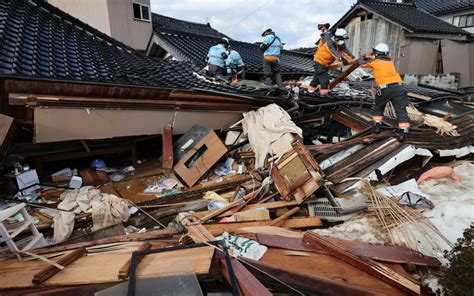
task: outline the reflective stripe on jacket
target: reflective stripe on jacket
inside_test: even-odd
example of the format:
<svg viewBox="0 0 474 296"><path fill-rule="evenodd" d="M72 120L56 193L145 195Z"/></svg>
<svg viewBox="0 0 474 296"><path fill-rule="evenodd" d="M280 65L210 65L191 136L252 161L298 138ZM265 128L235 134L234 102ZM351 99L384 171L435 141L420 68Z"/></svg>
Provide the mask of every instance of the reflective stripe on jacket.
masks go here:
<svg viewBox="0 0 474 296"><path fill-rule="evenodd" d="M326 33L321 35L321 39L317 50L315 53L313 60L318 63L326 67L332 64L336 59L339 60L344 56L345 58L349 60L353 58L352 53L344 46L338 47L335 41L331 37L330 33Z"/></svg>
<svg viewBox="0 0 474 296"><path fill-rule="evenodd" d="M224 68L225 64L226 50L222 45L218 44L209 49L208 56L207 54L208 59L208 63L214 65Z"/></svg>
<svg viewBox="0 0 474 296"><path fill-rule="evenodd" d="M372 60L366 60L362 58L360 61L360 66L365 68L369 68L373 69L373 73L375 80L376 86L382 86L387 84L396 83L402 83L402 79L397 71L393 62L388 56L380 56Z"/></svg>
<svg viewBox="0 0 474 296"><path fill-rule="evenodd" d="M281 41L280 38L275 35L271 34L266 36L265 37L262 44L267 45L271 44L271 46L267 48L264 52L263 56L276 56L276 57L280 56L281 50L283 46Z"/></svg>
<svg viewBox="0 0 474 296"><path fill-rule="evenodd" d="M231 68L234 67L243 67L244 65L244 63L240 55L237 51L233 50L231 50L225 62L227 67L227 72L230 73L231 73Z"/></svg>

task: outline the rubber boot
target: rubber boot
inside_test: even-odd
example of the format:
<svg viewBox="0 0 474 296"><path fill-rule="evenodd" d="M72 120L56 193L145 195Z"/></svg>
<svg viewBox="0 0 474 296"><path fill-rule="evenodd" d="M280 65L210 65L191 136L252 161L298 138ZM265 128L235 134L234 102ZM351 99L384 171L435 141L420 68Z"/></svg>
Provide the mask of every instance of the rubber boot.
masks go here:
<svg viewBox="0 0 474 296"><path fill-rule="evenodd" d="M272 88L273 84L272 78L270 77L266 77L265 80L264 84L268 87L266 88Z"/></svg>
<svg viewBox="0 0 474 296"><path fill-rule="evenodd" d="M408 129L398 129L398 136L397 138L399 142L404 142L406 139L406 133L408 133Z"/></svg>
<svg viewBox="0 0 474 296"><path fill-rule="evenodd" d="M378 134L382 132L382 124L380 122L376 122L378 123L375 123L373 131L376 134Z"/></svg>

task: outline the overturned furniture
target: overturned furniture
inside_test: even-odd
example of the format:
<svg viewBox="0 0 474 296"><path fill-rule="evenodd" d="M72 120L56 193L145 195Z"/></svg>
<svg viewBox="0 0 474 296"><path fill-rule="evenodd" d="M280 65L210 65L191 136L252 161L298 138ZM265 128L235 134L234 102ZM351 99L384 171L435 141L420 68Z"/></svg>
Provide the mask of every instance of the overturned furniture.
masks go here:
<svg viewBox="0 0 474 296"><path fill-rule="evenodd" d="M190 187L194 185L209 169L217 163L219 159L227 153L227 148L213 130L207 127L198 125L195 125L187 132L175 143L174 149L175 163L174 170L178 177L183 180L186 185Z"/></svg>
<svg viewBox="0 0 474 296"><path fill-rule="evenodd" d="M291 195L300 204L305 199L317 190L323 183L323 172L309 152L304 146L302 142L295 140L292 144L293 150L285 154L283 158L271 167L271 175L277 189L281 195L282 198L289 200Z"/></svg>

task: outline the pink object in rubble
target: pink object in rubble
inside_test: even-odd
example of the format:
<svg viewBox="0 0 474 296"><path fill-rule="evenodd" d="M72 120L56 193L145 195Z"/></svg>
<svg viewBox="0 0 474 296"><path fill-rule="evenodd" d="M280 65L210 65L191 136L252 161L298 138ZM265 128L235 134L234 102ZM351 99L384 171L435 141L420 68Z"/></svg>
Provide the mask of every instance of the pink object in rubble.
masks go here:
<svg viewBox="0 0 474 296"><path fill-rule="evenodd" d="M417 181L417 184L420 184L429 179L439 179L449 177L454 180L456 181L460 181L461 177L456 174L455 173L453 169L453 168L446 166L439 166L441 167L436 167L429 170L425 172L421 175Z"/></svg>

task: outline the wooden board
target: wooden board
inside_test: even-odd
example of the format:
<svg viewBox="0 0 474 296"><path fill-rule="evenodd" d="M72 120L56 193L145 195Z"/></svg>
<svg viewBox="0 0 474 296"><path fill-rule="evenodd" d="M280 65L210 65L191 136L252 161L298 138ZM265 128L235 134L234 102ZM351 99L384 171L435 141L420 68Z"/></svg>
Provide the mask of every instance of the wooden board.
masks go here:
<svg viewBox="0 0 474 296"><path fill-rule="evenodd" d="M285 229L280 227L272 226L251 226L249 227L245 227L238 230L239 233L247 233L258 234L256 235L262 234L281 237L286 238L293 238L302 239L304 235L304 232L300 232L292 230Z"/></svg>
<svg viewBox="0 0 474 296"><path fill-rule="evenodd" d="M246 222L236 222L222 223L204 224L203 226L211 233L216 236L220 235L224 232L234 232L242 228L254 226L263 226L267 224L270 220L268 221ZM305 218L295 218L286 220L281 227L285 228L296 229L313 228L322 225L320 219L316 217L309 217Z"/></svg>
<svg viewBox="0 0 474 296"><path fill-rule="evenodd" d="M338 259L326 254L312 253L308 256L288 256L284 254L285 250L279 249L269 248L267 252L260 261L271 264L289 272L295 271L312 277L321 278L339 283L358 287L366 290L370 293L380 293L386 295L404 295L401 291L354 267Z"/></svg>
<svg viewBox="0 0 474 296"><path fill-rule="evenodd" d="M240 221L238 222L247 221L257 221L268 220L270 219L270 215L268 210L251 210L247 211L244 211L235 213L233 216L235 217L235 221Z"/></svg>
<svg viewBox="0 0 474 296"><path fill-rule="evenodd" d="M80 258L55 275L44 283L45 286L63 286L96 283L102 283L115 282L119 281L117 277L118 272L130 257L132 252L136 250L136 247L125 250L106 253L89 254ZM214 251L212 247L201 247L203 248L186 249L148 255L143 258L137 269L137 277L143 277L169 275L184 273L208 274ZM18 260L0 261L0 287L5 288L17 288L30 287L34 275L49 264L39 260L19 262Z"/></svg>
<svg viewBox="0 0 474 296"><path fill-rule="evenodd" d="M259 203L247 205L240 211L245 211L254 210L258 208L264 208L268 210L286 207L294 206L298 204L296 201L274 201L276 202L264 203ZM209 214L212 211L202 211L200 212L196 212L194 215L199 218L201 218ZM229 216L233 214L233 210L229 210L219 215L218 217L222 217Z"/></svg>
<svg viewBox="0 0 474 296"><path fill-rule="evenodd" d="M143 192L147 186L156 182L166 175L160 175L158 176L152 176L134 179L114 184L114 189L118 192L120 197L131 200L136 203L139 203L145 201L153 200L154 203L160 203L160 199L168 201L171 205L174 195L169 195L165 198L161 197L156 197L156 194L144 194ZM237 182L244 182L250 179L249 175L242 174L244 175L234 175L225 177L223 182L214 182L212 181L198 184L190 188L184 190L176 195L184 195L185 193L191 195L195 192L200 192L204 193L209 190L211 190L216 186L224 186L228 183ZM169 176L175 178L173 174ZM199 195L195 199L200 197L203 195ZM180 202L181 200L174 202ZM236 185L231 185L232 187Z"/></svg>
<svg viewBox="0 0 474 296"><path fill-rule="evenodd" d="M359 241L344 240L330 237L324 237L329 241L342 247L360 256L367 257L378 261L382 261L394 263L403 263L424 266L439 267L441 264L436 258L432 257L426 256L421 253L402 246L393 246L377 244L371 244ZM257 236L259 243L269 247L273 247L301 251L320 252L324 252L322 249L315 245L308 244L303 242L302 236L296 237L288 237L277 235L273 235L270 233L258 233Z"/></svg>
<svg viewBox="0 0 474 296"><path fill-rule="evenodd" d="M1 114L0 115L0 147L3 146L3 142L4 142L6 137L7 137L9 131L14 119L11 117Z"/></svg>

